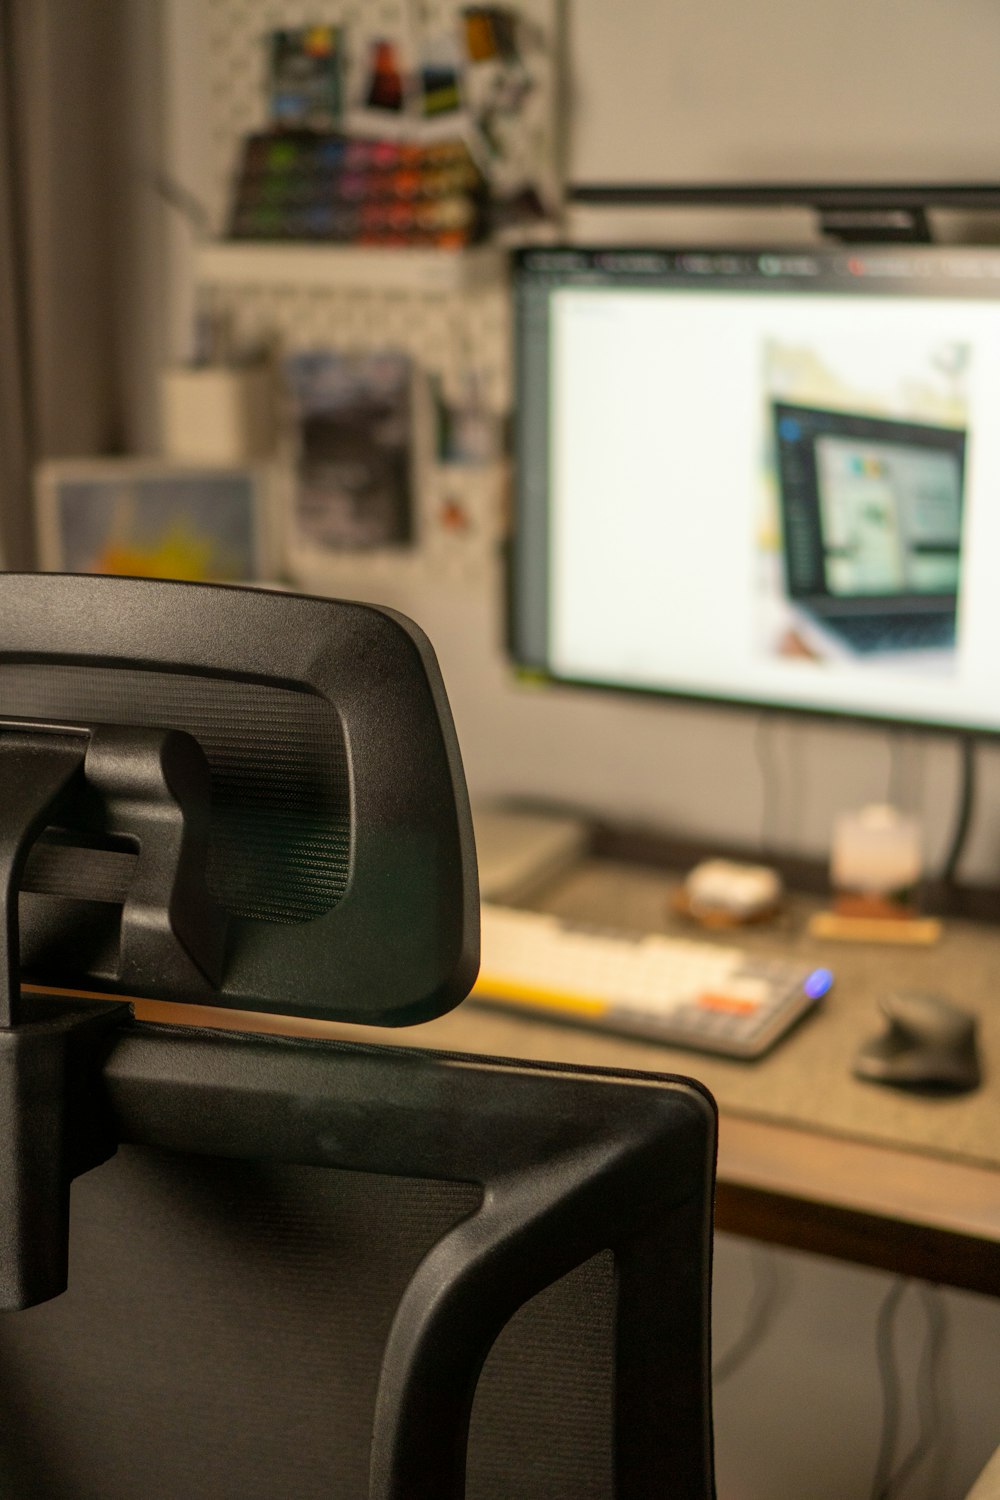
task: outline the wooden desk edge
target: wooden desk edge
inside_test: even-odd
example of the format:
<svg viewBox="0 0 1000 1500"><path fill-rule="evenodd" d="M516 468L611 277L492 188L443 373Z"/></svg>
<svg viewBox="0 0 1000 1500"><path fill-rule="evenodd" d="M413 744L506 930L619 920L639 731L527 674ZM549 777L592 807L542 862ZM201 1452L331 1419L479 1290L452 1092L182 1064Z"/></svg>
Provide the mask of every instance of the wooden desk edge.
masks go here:
<svg viewBox="0 0 1000 1500"><path fill-rule="evenodd" d="M1000 1173L989 1168L721 1112L716 1225L720 1230L992 1295L1000 1295Z"/></svg>

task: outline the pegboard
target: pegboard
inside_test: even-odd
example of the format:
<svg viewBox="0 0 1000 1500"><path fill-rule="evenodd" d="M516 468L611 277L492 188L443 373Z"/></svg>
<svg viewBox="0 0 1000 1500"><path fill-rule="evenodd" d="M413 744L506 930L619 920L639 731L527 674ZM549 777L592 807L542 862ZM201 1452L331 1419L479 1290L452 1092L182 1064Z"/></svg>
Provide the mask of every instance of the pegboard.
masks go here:
<svg viewBox="0 0 1000 1500"><path fill-rule="evenodd" d="M346 92L348 108L357 104L367 61L361 40L382 36L395 40L411 64L418 58L422 41L444 32L456 34L463 5L460 0L321 0L207 0L205 65L211 114L210 135L212 193L211 214L216 234L222 229L239 140L248 132L266 126L266 36L272 29L320 23L343 26L346 31ZM531 71L537 83L529 104L530 150L537 169L553 181L558 176L557 119L559 70L556 0L521 0L513 7L523 22L524 34L531 44Z"/></svg>
<svg viewBox="0 0 1000 1500"><path fill-rule="evenodd" d="M406 352L420 372L439 375L447 395L455 397L468 370L475 369L485 405L498 414L508 410L510 397L509 300L503 287L451 293L308 287L272 282L262 285L200 287L198 299L201 312L226 317L240 346L266 344L280 356L302 349L328 347L347 353L390 348ZM503 534L506 515L507 464L493 464L484 469L434 463L429 455L426 418L415 435L419 455L415 491L416 547L404 553L307 556L296 549L292 493L291 454L286 441L273 468L272 485L289 573L310 587L377 596L386 581L418 578L423 573L475 582L490 567ZM448 532L441 521L454 496L460 495L469 525L461 535Z"/></svg>
<svg viewBox="0 0 1000 1500"><path fill-rule="evenodd" d="M280 352L326 345L349 353L385 347L404 350L418 366L441 376L448 394L456 394L467 370L475 369L488 407L503 412L510 405L510 314L508 293L503 285L466 292L428 293L412 290L310 287L276 280L261 285L250 280L243 286L203 284L199 290L199 310L231 319L236 337L243 346L277 343Z"/></svg>
<svg viewBox="0 0 1000 1500"><path fill-rule="evenodd" d="M246 282L214 284L203 272L198 289L198 312L224 318L237 342L245 347L265 343L283 353L325 346L349 353L391 348L406 351L417 367L440 378L445 395L455 399L471 371L485 406L497 414L507 412L511 403L510 301L503 283L453 291L296 284L292 276L254 280L249 264ZM267 122L266 35L275 28L321 23L346 26L349 34L395 37L412 54L422 36L457 27L461 5L449 0L335 0L318 6L315 0L207 0L206 58L212 202L207 206L217 234L224 227L241 139ZM502 463L485 471L427 464L418 499L418 547L413 557L399 564L408 570L445 562L451 574L477 574L494 550L503 525L506 471ZM553 91L556 71L554 0L528 0L516 8L535 29L536 39L551 39L551 51L539 86ZM465 536L445 535L437 524L442 505L460 489L466 499L471 524ZM357 557L351 566L378 576L393 560ZM348 65L348 96L357 89L358 47ZM545 149L554 152L553 114Z"/></svg>

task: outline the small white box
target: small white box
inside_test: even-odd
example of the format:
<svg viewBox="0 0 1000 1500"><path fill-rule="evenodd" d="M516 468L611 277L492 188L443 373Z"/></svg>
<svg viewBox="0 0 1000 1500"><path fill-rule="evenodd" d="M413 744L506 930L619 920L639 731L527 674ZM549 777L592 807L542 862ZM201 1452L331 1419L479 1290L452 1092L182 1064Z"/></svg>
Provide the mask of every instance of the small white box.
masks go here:
<svg viewBox="0 0 1000 1500"><path fill-rule="evenodd" d="M205 464L241 464L268 457L273 450L276 427L276 386L272 369L266 363L244 367L216 365L169 368L161 376L161 419L163 456L171 461Z"/></svg>

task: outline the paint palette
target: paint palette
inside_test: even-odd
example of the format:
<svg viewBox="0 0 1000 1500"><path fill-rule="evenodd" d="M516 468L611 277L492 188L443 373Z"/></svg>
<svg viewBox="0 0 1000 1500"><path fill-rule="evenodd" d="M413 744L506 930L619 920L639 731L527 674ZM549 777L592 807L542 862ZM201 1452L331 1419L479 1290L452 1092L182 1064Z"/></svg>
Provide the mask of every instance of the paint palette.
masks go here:
<svg viewBox="0 0 1000 1500"><path fill-rule="evenodd" d="M318 240L349 244L414 245L460 248L483 236L485 184L463 141L452 139L421 144L307 131L251 134L244 141L229 232L232 238L260 240Z"/></svg>

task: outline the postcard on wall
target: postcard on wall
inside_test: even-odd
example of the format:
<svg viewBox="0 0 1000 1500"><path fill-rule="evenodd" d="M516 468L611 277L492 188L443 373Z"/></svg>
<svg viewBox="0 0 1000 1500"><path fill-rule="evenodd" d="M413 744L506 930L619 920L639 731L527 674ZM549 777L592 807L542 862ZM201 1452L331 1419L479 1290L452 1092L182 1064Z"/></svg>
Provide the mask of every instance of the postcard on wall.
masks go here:
<svg viewBox="0 0 1000 1500"><path fill-rule="evenodd" d="M399 352L349 354L329 349L315 349L290 356L286 368L295 425L295 491L293 500L295 545L325 551L353 551L406 547L414 541L413 371L408 356Z"/></svg>
<svg viewBox="0 0 1000 1500"><path fill-rule="evenodd" d="M341 28L329 24L272 30L269 37L269 87L271 116L274 123L284 129L328 129L338 123L343 111L342 53L343 43Z"/></svg>
<svg viewBox="0 0 1000 1500"><path fill-rule="evenodd" d="M268 579L274 576L275 562L264 472L253 468L199 468L154 461L109 458L59 461L40 465L36 477L36 511L39 566L44 570L235 582Z"/></svg>

